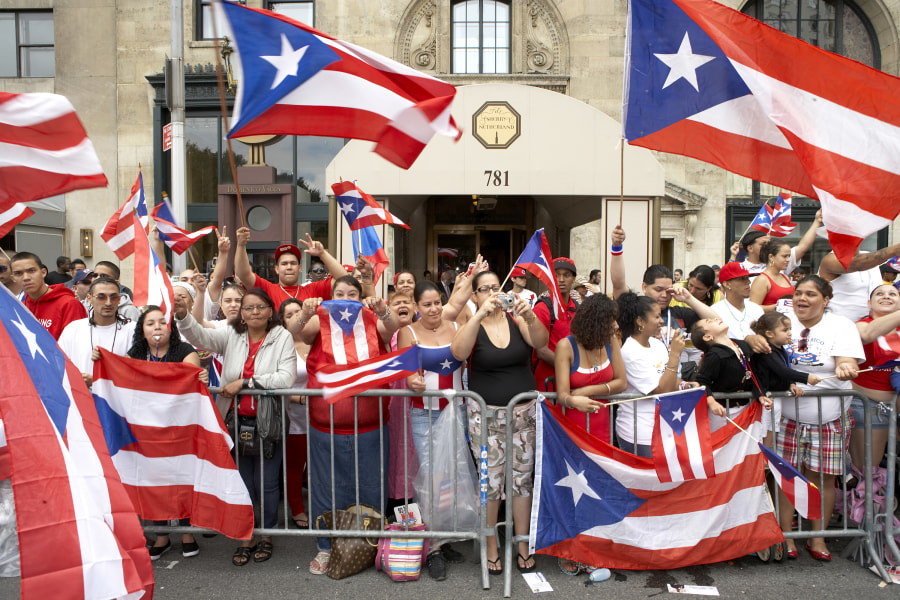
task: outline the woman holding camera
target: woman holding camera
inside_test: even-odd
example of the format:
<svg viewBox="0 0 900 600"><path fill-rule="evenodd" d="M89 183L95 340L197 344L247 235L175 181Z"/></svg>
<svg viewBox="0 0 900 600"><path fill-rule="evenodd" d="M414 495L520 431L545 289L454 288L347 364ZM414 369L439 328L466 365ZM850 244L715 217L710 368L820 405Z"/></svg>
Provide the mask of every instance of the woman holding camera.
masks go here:
<svg viewBox="0 0 900 600"><path fill-rule="evenodd" d="M535 380L531 370L531 349L546 346L549 334L526 301L515 297L511 307L502 308L510 302L504 302L499 279L494 272L482 271L473 277L472 284L477 310L473 316L465 318L451 345L452 356L459 361L469 359L469 389L479 394L490 407L488 415L481 415L479 404L468 402L470 441L475 456L480 455L481 427L487 427L488 436L488 526L496 525L500 503L507 487L512 488L515 534L527 534L529 529L533 481L535 430L535 404L534 400L516 406L513 411L515 437L513 448L506 448L506 406L515 395L535 389ZM487 553L490 573L497 574L502 572L496 537L487 537ZM519 544L517 565L520 571L533 571L536 563L528 551L527 541ZM513 482L504 482L507 452L513 462Z"/></svg>

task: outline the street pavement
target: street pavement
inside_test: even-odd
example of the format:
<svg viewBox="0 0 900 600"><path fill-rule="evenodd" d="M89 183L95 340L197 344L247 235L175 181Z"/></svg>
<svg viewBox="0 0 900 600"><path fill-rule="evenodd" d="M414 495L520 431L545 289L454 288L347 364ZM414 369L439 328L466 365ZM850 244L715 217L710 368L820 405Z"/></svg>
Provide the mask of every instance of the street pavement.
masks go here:
<svg viewBox="0 0 900 600"><path fill-rule="evenodd" d="M316 553L313 538L289 537L276 538L274 555L268 562L236 567L231 564L231 555L237 544L221 535L211 539L198 536L201 552L198 556L186 559L182 557L179 543L154 563L155 600L258 599L274 600L303 598L352 600L385 599L471 600L503 598L503 578L495 576L490 578L491 589L482 589L478 563L473 562L474 546L471 542L454 544L466 557L465 563L448 565L448 579L437 583L424 572L419 581L396 583L373 568L340 581L310 574L307 565ZM537 556L537 566L550 582L554 591L540 596L542 600L551 598L630 599L674 597L667 592L667 583L715 586L721 598L764 599L866 600L882 598L900 598L900 587L882 586L880 578L857 563L837 555L848 542L833 539L828 542L836 558L830 563L815 562L801 546L799 560L765 564L751 556L732 561L668 571L615 571L607 582L586 585L587 575L572 577L560 573L555 557ZM20 598L18 578L0 579L0 600ZM534 596L518 571L513 571L512 598L528 598Z"/></svg>

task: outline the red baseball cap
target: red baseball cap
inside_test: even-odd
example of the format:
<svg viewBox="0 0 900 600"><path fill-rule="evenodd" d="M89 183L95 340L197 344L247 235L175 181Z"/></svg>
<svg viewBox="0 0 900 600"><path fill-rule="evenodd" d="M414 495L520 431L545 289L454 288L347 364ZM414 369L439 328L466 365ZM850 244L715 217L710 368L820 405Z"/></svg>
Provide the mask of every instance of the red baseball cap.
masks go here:
<svg viewBox="0 0 900 600"><path fill-rule="evenodd" d="M344 269L348 274L352 274L355 269L355 265L347 264L343 264L342 266Z"/></svg>
<svg viewBox="0 0 900 600"><path fill-rule="evenodd" d="M571 271L573 275L577 274L577 270L575 264L573 260L567 257L559 257L554 260L553 266L554 270L561 269L567 269Z"/></svg>
<svg viewBox="0 0 900 600"><path fill-rule="evenodd" d="M521 267L517 266L513 268L512 272L511 277L526 277L527 273L525 269Z"/></svg>
<svg viewBox="0 0 900 600"><path fill-rule="evenodd" d="M729 262L722 267L719 273L719 282L723 283L732 279L743 277L749 277L750 273L744 268L740 262Z"/></svg>
<svg viewBox="0 0 900 600"><path fill-rule="evenodd" d="M283 244L276 249L275 254L275 259L276 263L277 263L281 255L287 253L293 254L297 257L298 261L302 262L302 253L298 247L294 245L290 244Z"/></svg>

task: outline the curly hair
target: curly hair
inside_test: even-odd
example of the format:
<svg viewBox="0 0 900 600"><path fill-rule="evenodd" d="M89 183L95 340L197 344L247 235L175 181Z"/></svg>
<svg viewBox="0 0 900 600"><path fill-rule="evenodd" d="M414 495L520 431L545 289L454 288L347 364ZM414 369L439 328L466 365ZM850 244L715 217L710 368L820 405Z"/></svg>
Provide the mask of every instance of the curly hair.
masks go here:
<svg viewBox="0 0 900 600"><path fill-rule="evenodd" d="M146 360L150 350L150 345L144 334L143 327L148 314L155 311L162 312L160 307L153 305L147 305L136 322L132 344L127 353L128 357L142 360ZM177 351L181 344L188 344L181 339L178 328L169 323L170 335L169 346L170 354L175 355L179 353Z"/></svg>
<svg viewBox="0 0 900 600"><path fill-rule="evenodd" d="M618 307L618 322L622 337L623 342L633 335L636 328L636 322L639 317L647 319L649 314L653 311L654 307L658 305L656 301L646 296L640 296L633 292L629 291L620 295L617 301Z"/></svg>
<svg viewBox="0 0 900 600"><path fill-rule="evenodd" d="M570 325L570 331L577 341L587 350L594 350L605 346L611 339L615 332L615 325L618 312L616 302L604 294L595 294L586 298L579 307Z"/></svg>
<svg viewBox="0 0 900 600"><path fill-rule="evenodd" d="M272 310L266 325L266 331L270 331L274 327L279 324L277 310L272 299L265 290L257 287L247 290L242 299L241 307L243 311L243 303L251 296L257 297L261 300ZM247 330L247 326L239 312L236 316L229 320L228 324L238 333L243 335Z"/></svg>

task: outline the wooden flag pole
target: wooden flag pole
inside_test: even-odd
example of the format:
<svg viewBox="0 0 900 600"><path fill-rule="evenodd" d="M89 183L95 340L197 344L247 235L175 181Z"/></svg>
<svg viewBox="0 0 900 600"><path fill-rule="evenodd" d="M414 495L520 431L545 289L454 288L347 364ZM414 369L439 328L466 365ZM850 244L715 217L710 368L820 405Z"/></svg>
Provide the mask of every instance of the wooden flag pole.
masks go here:
<svg viewBox="0 0 900 600"><path fill-rule="evenodd" d="M217 61L216 65L217 81L221 110L225 132L230 166L235 186L236 195L242 227L247 227L243 205L240 185L239 183L231 140L227 133L230 129L228 120L227 107L223 77L223 69L221 53L217 51L216 56ZM212 19L214 38L218 40L217 21L215 13Z"/></svg>
<svg viewBox="0 0 900 600"><path fill-rule="evenodd" d="M624 195L624 155L625 139L623 135L620 141L620 204L618 224L621 228L623 217Z"/></svg>

